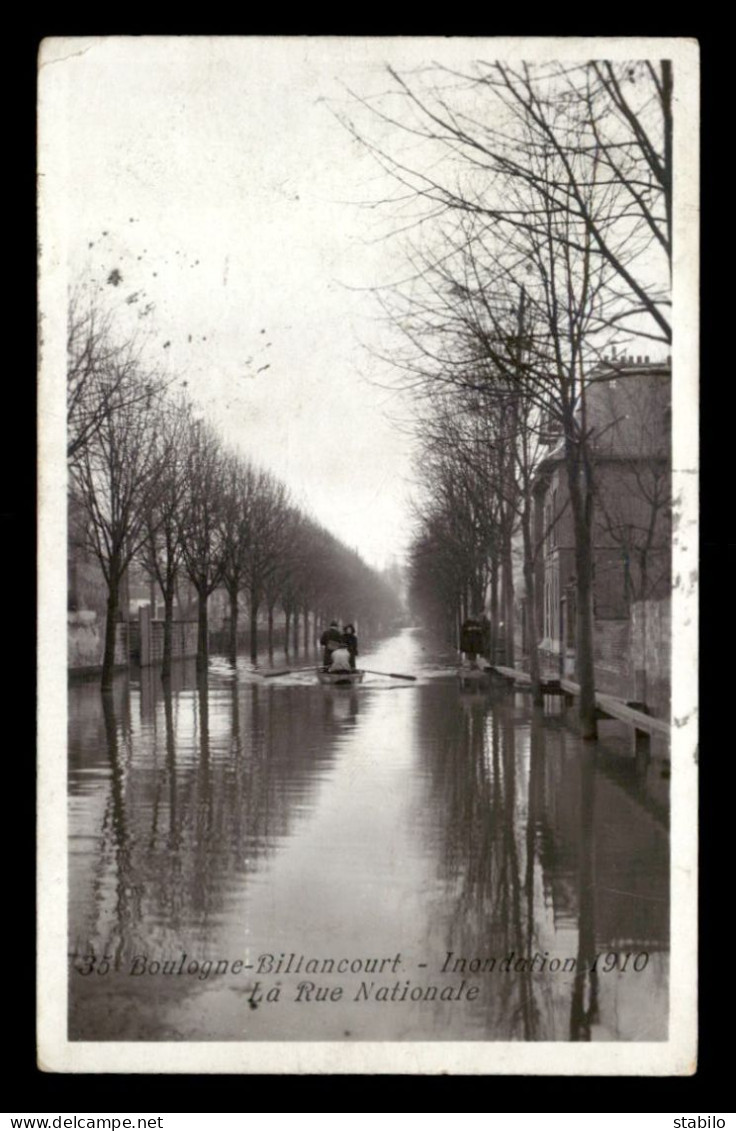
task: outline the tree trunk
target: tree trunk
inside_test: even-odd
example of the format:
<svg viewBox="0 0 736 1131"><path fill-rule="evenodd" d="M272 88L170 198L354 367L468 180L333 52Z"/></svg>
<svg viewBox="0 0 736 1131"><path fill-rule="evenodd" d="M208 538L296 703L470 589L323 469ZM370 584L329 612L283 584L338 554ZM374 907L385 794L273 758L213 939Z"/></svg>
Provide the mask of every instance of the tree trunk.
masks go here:
<svg viewBox="0 0 736 1131"><path fill-rule="evenodd" d="M238 638L238 617L239 613L238 590L236 586L232 586L228 588L230 604L229 650L229 660L233 666L237 664Z"/></svg>
<svg viewBox="0 0 736 1131"><path fill-rule="evenodd" d="M529 769L527 793L528 803L526 823L525 882L526 906L526 928L525 953L533 953L536 934L535 868L538 830L544 809L545 791L544 773L545 733L544 715L542 709L536 708L531 713L529 748Z"/></svg>
<svg viewBox="0 0 736 1131"><path fill-rule="evenodd" d="M640 565L639 570L640 574L639 583L639 599L645 602L648 598L648 555L645 550L640 556ZM632 593L630 599L630 604L635 599L636 594Z"/></svg>
<svg viewBox="0 0 736 1131"><path fill-rule="evenodd" d="M304 641L305 655L308 656L310 650L309 627L309 612L307 607L305 606L303 610L304 636Z"/></svg>
<svg viewBox="0 0 736 1131"><path fill-rule="evenodd" d="M527 502L522 513L522 528L524 555L524 564L523 568L525 584L526 606L526 624L529 653L529 672L531 681L532 701L535 706L543 705L538 647L538 634L536 610L536 591L531 529L531 509Z"/></svg>
<svg viewBox="0 0 736 1131"><path fill-rule="evenodd" d="M502 581L505 653L505 662L507 666L513 667L515 663L514 618L514 598L513 565L511 549L511 541L509 536L505 542L502 558Z"/></svg>
<svg viewBox="0 0 736 1131"><path fill-rule="evenodd" d="M102 690L108 690L112 688L115 663L115 652L117 619L119 600L119 574L111 568L107 602L104 652L101 679Z"/></svg>
<svg viewBox="0 0 736 1131"><path fill-rule="evenodd" d="M593 740L597 738L596 707L595 703L593 589L593 534L592 511L593 501L589 488L580 484L575 467L571 476L569 463L568 472L571 507L573 512L575 541L575 556L577 580L577 617L576 672L580 688L579 715L581 735L584 739Z"/></svg>
<svg viewBox="0 0 736 1131"><path fill-rule="evenodd" d="M483 588L482 579L476 574L473 578L471 589L472 594L471 599L471 616L483 610L485 602Z"/></svg>
<svg viewBox="0 0 736 1131"><path fill-rule="evenodd" d="M299 655L299 616L298 609L295 609L293 619L293 649L295 657Z"/></svg>
<svg viewBox="0 0 736 1131"><path fill-rule="evenodd" d="M491 560L491 584L490 607L491 633L491 653L490 660L492 664L496 664L498 659L498 612L499 608L498 593L498 554L494 551Z"/></svg>
<svg viewBox="0 0 736 1131"><path fill-rule="evenodd" d="M250 658L252 663L256 664L258 659L258 613L259 603L254 589L252 589L250 599Z"/></svg>
<svg viewBox="0 0 736 1131"><path fill-rule="evenodd" d="M273 654L273 643L274 621L274 604L272 601L268 606L268 623L267 646L269 657L272 658Z"/></svg>
<svg viewBox="0 0 736 1131"><path fill-rule="evenodd" d="M284 607L284 614L285 618L284 627L284 650L287 657L289 653L289 639L291 620L291 614L288 608Z"/></svg>
<svg viewBox="0 0 736 1131"><path fill-rule="evenodd" d="M206 587L197 587L198 601L198 628L196 670L201 673L207 671L208 663L208 616Z"/></svg>
<svg viewBox="0 0 736 1131"><path fill-rule="evenodd" d="M167 679L171 676L172 652L173 611L174 591L173 580L168 583L164 593L164 619L162 664L161 679Z"/></svg>
<svg viewBox="0 0 736 1131"><path fill-rule="evenodd" d="M648 697L647 670L647 664L646 660L647 654L648 620L647 609L647 602L645 598L641 603L641 616L642 648L643 660L640 672L635 671L634 675L635 679L635 699L640 701L646 705ZM632 621L630 613L629 618L629 632L631 638Z"/></svg>

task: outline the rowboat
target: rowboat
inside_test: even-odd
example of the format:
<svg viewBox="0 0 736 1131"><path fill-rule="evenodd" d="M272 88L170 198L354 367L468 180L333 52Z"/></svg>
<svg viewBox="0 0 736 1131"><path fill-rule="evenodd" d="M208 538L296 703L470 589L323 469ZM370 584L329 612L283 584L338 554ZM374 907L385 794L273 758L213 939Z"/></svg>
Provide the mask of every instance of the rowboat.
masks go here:
<svg viewBox="0 0 736 1131"><path fill-rule="evenodd" d="M316 671L318 682L325 685L350 686L361 683L365 674L363 670L359 670L336 672L329 672L319 668Z"/></svg>

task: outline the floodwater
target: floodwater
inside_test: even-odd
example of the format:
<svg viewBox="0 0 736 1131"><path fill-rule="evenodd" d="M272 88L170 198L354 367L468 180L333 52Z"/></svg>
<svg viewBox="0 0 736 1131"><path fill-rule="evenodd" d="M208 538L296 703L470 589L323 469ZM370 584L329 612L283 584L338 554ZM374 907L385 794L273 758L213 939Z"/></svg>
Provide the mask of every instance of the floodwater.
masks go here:
<svg viewBox="0 0 736 1131"><path fill-rule="evenodd" d="M120 678L112 697L102 697L96 684L70 686L69 1037L73 1040L389 1040L654 1041L667 1039L669 887L666 777L661 765L580 741L561 716L559 700L533 713L527 696L506 692L461 692L446 658L434 656L418 631L406 629L360 657L365 668L416 674L416 683L370 674L359 688L321 688L307 672L265 680L245 663L236 671L214 657L206 681L197 682L192 664L181 664L166 692L156 669Z"/></svg>

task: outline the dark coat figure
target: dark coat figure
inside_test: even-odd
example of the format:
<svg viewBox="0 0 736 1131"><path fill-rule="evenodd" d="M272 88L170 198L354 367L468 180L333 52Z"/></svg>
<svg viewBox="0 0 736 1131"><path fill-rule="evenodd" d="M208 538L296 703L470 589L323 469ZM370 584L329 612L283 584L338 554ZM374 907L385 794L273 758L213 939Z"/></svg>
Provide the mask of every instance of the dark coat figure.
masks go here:
<svg viewBox="0 0 736 1131"><path fill-rule="evenodd" d="M351 669L355 670L356 666L356 658L358 654L358 639L353 625L349 624L345 628L342 638L343 643L348 649L350 656L350 663Z"/></svg>
<svg viewBox="0 0 736 1131"><path fill-rule="evenodd" d="M337 621L332 621L330 625L320 637L320 643L323 648L323 668L328 669L331 662L331 654L333 650L343 644L343 636L339 629Z"/></svg>
<svg viewBox="0 0 736 1131"><path fill-rule="evenodd" d="M472 661L478 655L483 653L484 647L484 627L480 620L474 617L469 617L463 623L461 627L460 642L460 650Z"/></svg>

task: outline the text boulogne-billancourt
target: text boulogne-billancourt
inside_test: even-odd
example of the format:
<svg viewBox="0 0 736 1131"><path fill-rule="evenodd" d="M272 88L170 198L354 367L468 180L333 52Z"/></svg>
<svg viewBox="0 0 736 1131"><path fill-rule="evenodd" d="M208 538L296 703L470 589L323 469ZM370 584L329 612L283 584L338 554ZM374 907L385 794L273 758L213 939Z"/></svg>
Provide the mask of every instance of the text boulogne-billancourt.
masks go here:
<svg viewBox="0 0 736 1131"><path fill-rule="evenodd" d="M391 957L373 958L316 958L292 953L275 955L270 953L259 954L255 960L248 962L242 959L197 960L184 953L177 959L152 959L147 955L136 955L131 961L129 972L132 975L155 974L174 975L187 975L204 979L214 975L252 973L258 976L313 974L376 974L397 973L402 963L402 955L398 953Z"/></svg>

